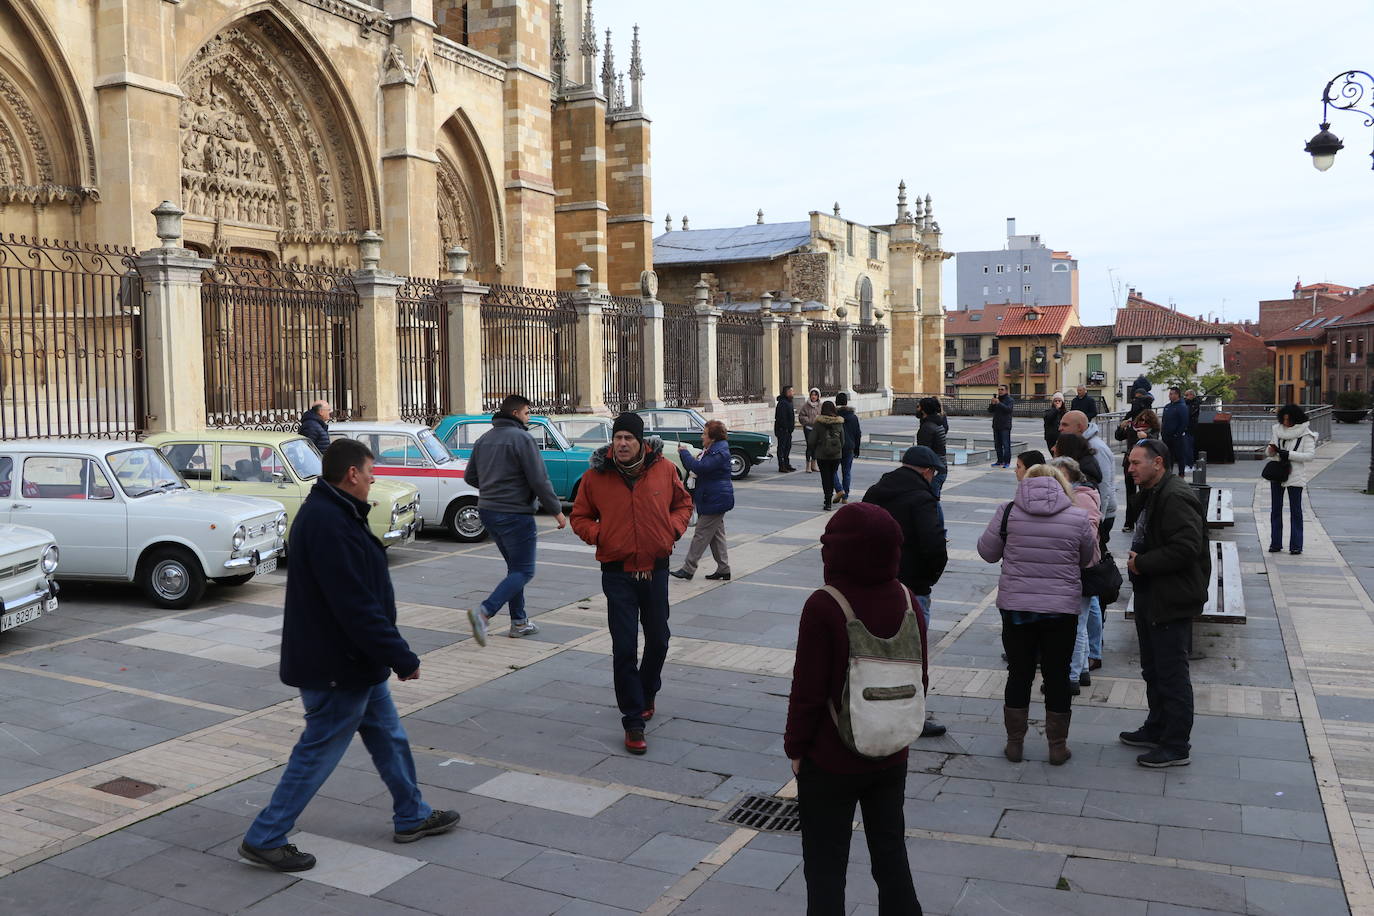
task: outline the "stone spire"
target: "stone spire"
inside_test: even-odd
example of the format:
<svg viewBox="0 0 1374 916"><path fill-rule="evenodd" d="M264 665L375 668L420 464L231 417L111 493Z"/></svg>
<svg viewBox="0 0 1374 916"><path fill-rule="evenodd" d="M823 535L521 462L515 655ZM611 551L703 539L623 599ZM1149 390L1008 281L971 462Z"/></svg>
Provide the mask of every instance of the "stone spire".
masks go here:
<svg viewBox="0 0 1374 916"><path fill-rule="evenodd" d="M639 37L639 27L636 23L633 28L631 59L629 70L631 93L629 101L631 107L637 111L642 111L642 83L644 75Z"/></svg>
<svg viewBox="0 0 1374 916"><path fill-rule="evenodd" d="M606 40L605 47L605 52L600 73L602 86L602 93L610 107L614 106L616 75L611 37L611 31L608 27L605 33Z"/></svg>
<svg viewBox="0 0 1374 916"><path fill-rule="evenodd" d="M833 215L836 217L840 217L841 213L841 209L839 203L836 201L833 205Z"/></svg>
<svg viewBox="0 0 1374 916"><path fill-rule="evenodd" d="M907 202L906 186L904 180L899 181L897 204L897 217L896 221L899 223L907 222L909 218Z"/></svg>
<svg viewBox="0 0 1374 916"><path fill-rule="evenodd" d="M760 225L764 224L764 214L762 209L758 209L756 216L756 224Z"/></svg>
<svg viewBox="0 0 1374 916"><path fill-rule="evenodd" d="M665 214L665 232L669 232L673 231L672 219L671 214Z"/></svg>
<svg viewBox="0 0 1374 916"><path fill-rule="evenodd" d="M689 231L689 217L685 215L682 218L682 225L681 227L683 231Z"/></svg>
<svg viewBox="0 0 1374 916"><path fill-rule="evenodd" d="M914 214L911 221L919 225L923 224L924 216L924 203L920 194L917 194Z"/></svg>
<svg viewBox="0 0 1374 916"><path fill-rule="evenodd" d="M583 70L581 84L589 89L595 86L595 78L596 56L599 50L596 42L592 0L586 0L585 14L580 45L580 50L583 56Z"/></svg>
<svg viewBox="0 0 1374 916"><path fill-rule="evenodd" d="M555 96L559 95L566 84L566 64L569 56L567 47L564 21L562 0L555 0L551 33L550 53L552 66L553 92Z"/></svg>
<svg viewBox="0 0 1374 916"><path fill-rule="evenodd" d="M626 100L624 72L617 74L617 80L616 93L613 101L609 107L613 110L623 110L627 108Z"/></svg>
<svg viewBox="0 0 1374 916"><path fill-rule="evenodd" d="M927 193L924 199L925 205L924 228L929 231L933 226L933 206L931 196Z"/></svg>

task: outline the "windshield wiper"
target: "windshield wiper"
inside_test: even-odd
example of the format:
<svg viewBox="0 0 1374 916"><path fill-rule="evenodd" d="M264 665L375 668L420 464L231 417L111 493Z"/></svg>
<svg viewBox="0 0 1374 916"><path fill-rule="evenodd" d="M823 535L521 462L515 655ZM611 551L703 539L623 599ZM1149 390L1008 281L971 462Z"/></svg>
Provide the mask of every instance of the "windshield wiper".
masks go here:
<svg viewBox="0 0 1374 916"><path fill-rule="evenodd" d="M164 481L134 494L132 498L137 498L154 493L167 491L168 489L181 487L177 481Z"/></svg>

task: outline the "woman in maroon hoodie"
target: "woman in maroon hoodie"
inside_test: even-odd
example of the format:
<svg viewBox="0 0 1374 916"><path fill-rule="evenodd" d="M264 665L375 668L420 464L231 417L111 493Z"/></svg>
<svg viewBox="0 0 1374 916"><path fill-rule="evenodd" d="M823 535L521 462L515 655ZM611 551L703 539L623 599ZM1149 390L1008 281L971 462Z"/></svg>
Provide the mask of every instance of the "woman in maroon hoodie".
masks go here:
<svg viewBox="0 0 1374 916"><path fill-rule="evenodd" d="M839 705L846 675L849 645L845 616L831 595L819 589L808 598L801 615L784 745L797 778L809 916L843 915L846 872L855 807L860 805L882 916L922 914L907 859L903 808L908 750L875 761L847 750L831 715L831 704ZM889 639L896 635L912 599L897 578L902 540L901 528L886 510L869 503L846 504L829 522L821 539L825 583L842 592L858 618L874 637ZM922 650L923 686L927 686L925 626L918 613Z"/></svg>

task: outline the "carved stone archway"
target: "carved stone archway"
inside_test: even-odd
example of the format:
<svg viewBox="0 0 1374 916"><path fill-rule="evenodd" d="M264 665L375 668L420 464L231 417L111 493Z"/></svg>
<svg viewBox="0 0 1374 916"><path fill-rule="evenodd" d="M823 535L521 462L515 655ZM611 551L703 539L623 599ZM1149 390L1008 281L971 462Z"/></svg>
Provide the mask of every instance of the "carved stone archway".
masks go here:
<svg viewBox="0 0 1374 916"><path fill-rule="evenodd" d="M439 133L438 144L437 218L439 222L440 262L442 271L443 252L453 245L461 245L470 252L469 275L478 282L487 283L499 282L506 257L504 222L498 190L480 141L468 120L461 111L452 116Z"/></svg>
<svg viewBox="0 0 1374 916"><path fill-rule="evenodd" d="M269 12L259 11L222 30L200 48L185 67L180 84L186 96L180 108L182 188L182 204L190 219L214 221L217 244L224 228L274 233L278 245L339 245L351 242L361 230L381 224L374 190L355 127L356 119L319 60L282 20Z"/></svg>

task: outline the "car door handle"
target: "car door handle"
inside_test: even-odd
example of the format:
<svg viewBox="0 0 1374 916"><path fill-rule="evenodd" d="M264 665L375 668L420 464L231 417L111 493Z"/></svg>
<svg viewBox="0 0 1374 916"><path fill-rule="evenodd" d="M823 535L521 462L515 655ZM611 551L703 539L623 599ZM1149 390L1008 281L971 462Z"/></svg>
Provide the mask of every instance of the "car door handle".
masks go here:
<svg viewBox="0 0 1374 916"><path fill-rule="evenodd" d="M229 487L220 485L222 486L216 486L212 488L215 491L226 491L230 489Z"/></svg>
<svg viewBox="0 0 1374 916"><path fill-rule="evenodd" d="M12 509L29 509L33 507L30 504L16 503L12 503L11 506Z"/></svg>

